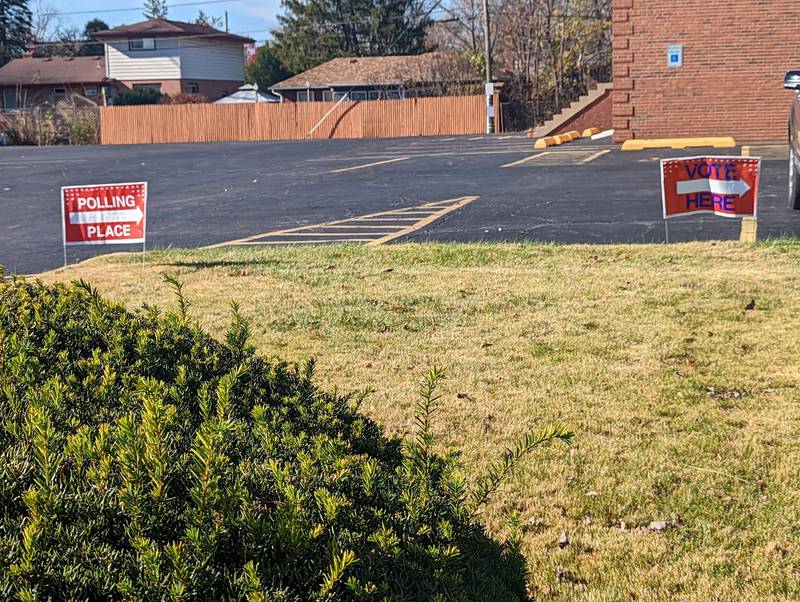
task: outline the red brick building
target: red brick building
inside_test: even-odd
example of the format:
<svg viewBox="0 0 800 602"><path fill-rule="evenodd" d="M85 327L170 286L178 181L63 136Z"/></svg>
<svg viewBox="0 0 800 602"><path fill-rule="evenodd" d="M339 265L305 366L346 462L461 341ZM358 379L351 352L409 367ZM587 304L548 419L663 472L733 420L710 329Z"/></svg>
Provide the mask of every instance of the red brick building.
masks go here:
<svg viewBox="0 0 800 602"><path fill-rule="evenodd" d="M800 68L800 0L729 0L721 5L704 0L612 0L613 68L613 123L616 141L647 138L732 135L739 141L785 140L792 93L781 88L785 71Z"/></svg>

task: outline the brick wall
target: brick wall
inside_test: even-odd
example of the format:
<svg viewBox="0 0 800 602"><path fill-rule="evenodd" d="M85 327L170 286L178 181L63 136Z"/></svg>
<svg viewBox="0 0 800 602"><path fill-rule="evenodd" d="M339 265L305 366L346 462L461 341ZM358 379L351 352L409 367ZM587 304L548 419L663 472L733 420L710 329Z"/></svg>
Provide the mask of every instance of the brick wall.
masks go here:
<svg viewBox="0 0 800 602"><path fill-rule="evenodd" d="M613 68L613 123L616 141L638 138L715 135L732 135L743 141L782 140L786 138L787 117L793 94L781 87L786 70L800 68L800 0L730 0L721 4L700 0L612 0ZM667 47L671 44L683 44L683 68L667 68Z"/></svg>
<svg viewBox="0 0 800 602"><path fill-rule="evenodd" d="M555 135L564 133L574 130L582 131L589 128L599 128L602 132L612 128L612 100L611 91L608 91L584 110L575 115L572 119L560 127L551 134Z"/></svg>

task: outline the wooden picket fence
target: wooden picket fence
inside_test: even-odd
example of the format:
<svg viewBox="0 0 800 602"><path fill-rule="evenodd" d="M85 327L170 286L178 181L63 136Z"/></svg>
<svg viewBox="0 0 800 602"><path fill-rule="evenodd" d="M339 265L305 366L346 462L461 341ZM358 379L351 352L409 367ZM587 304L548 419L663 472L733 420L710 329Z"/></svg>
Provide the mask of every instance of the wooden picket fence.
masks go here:
<svg viewBox="0 0 800 602"><path fill-rule="evenodd" d="M105 107L100 110L100 136L102 144L132 144L288 140L343 138L367 138L478 134L485 132L485 101L483 96L460 96L353 102L348 101L336 106L333 102L238 104L200 104ZM321 120L322 122L313 133L308 134ZM329 116L324 116L335 107Z"/></svg>

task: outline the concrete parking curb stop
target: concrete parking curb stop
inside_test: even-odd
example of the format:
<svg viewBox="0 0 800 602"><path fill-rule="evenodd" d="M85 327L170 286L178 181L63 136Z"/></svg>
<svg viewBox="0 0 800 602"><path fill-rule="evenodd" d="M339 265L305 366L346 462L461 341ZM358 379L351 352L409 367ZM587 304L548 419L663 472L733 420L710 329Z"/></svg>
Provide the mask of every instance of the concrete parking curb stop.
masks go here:
<svg viewBox="0 0 800 602"><path fill-rule="evenodd" d="M534 149L541 149L559 145L574 141L587 136L576 130L574 130L558 135L545 137L538 139L534 145ZM597 132L596 128L592 128Z"/></svg>
<svg viewBox="0 0 800 602"><path fill-rule="evenodd" d="M735 139L732 137L700 137L696 138L679 138L628 140L622 144L621 150L626 151L637 151L649 149L682 149L694 147L732 148L737 146Z"/></svg>
<svg viewBox="0 0 800 602"><path fill-rule="evenodd" d="M534 145L534 148L537 149L547 148L553 146L557 144L555 138L556 137L546 137L538 139Z"/></svg>
<svg viewBox="0 0 800 602"><path fill-rule="evenodd" d="M588 128L583 131L581 135L582 138L589 138L599 133L600 133L600 129L595 127L591 127L593 128Z"/></svg>

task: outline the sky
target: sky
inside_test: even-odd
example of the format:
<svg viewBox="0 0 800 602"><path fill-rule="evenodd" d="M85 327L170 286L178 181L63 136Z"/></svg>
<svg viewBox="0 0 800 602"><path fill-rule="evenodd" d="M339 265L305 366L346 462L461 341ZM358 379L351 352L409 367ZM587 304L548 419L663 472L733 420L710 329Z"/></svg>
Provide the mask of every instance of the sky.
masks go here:
<svg viewBox="0 0 800 602"><path fill-rule="evenodd" d="M201 8L207 15L223 18L227 9L229 19L229 30L256 39L259 44L269 37L269 30L277 26L277 15L280 10L280 0L214 0L213 2L200 0L169 0L168 4L194 4L190 6L175 6L169 9L167 17L182 21L194 20ZM59 19L67 26L75 26L82 30L85 23L95 17L100 18L112 27L123 24L135 23L144 19L141 0L51 0L43 0L42 3L47 5L55 12L60 13ZM85 14L67 14L85 11ZM134 10L118 11L130 8ZM35 3L31 2L32 10Z"/></svg>

